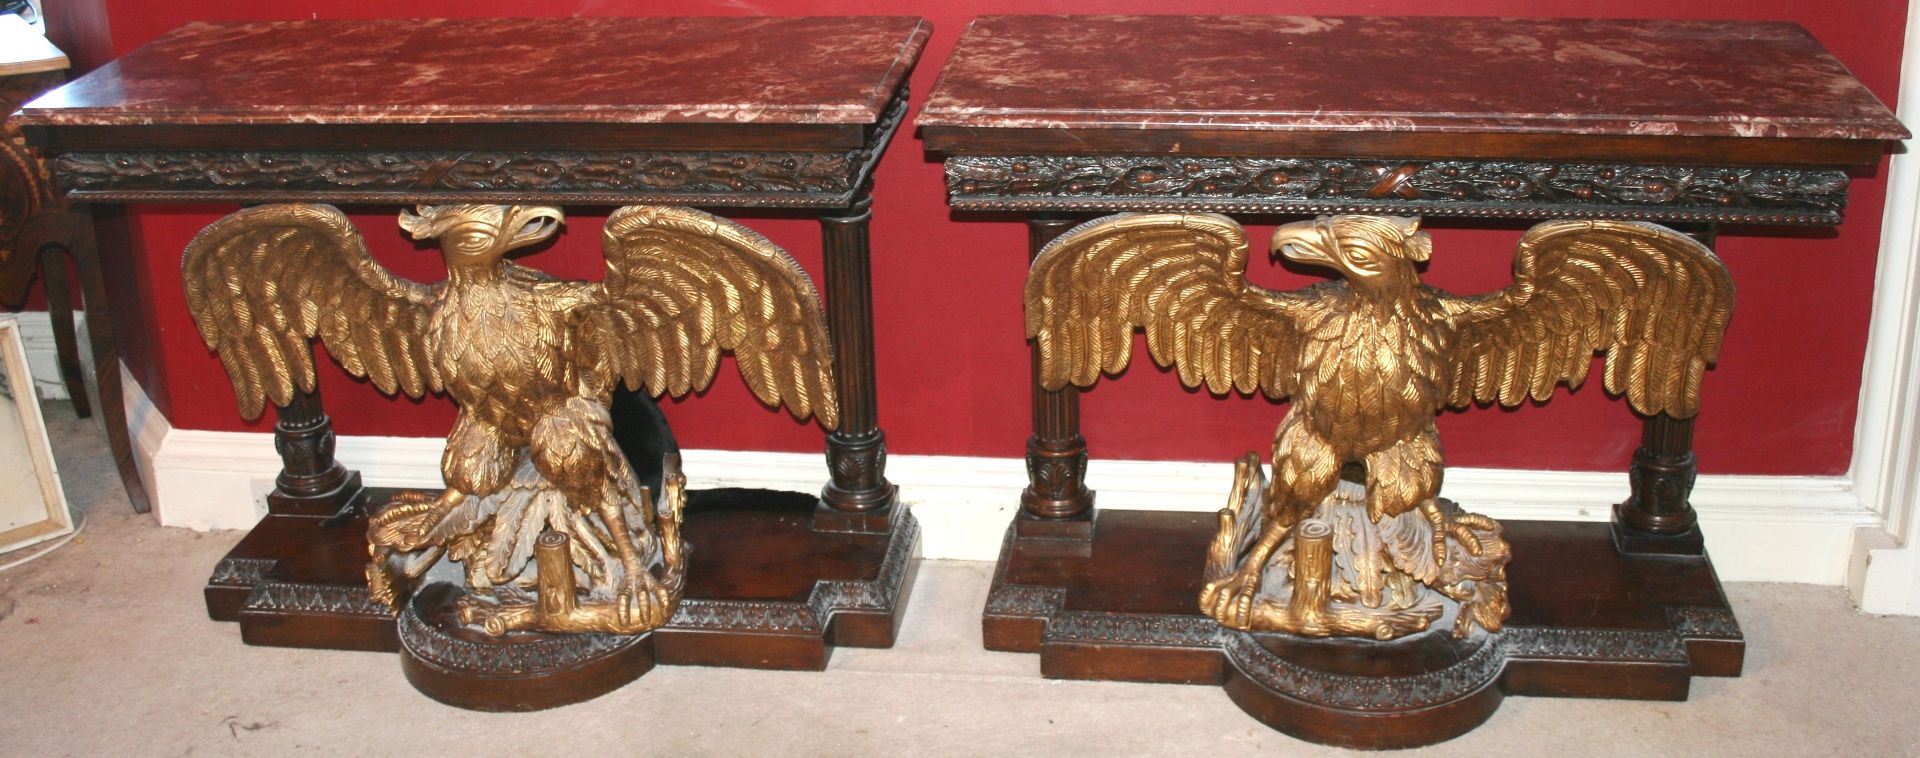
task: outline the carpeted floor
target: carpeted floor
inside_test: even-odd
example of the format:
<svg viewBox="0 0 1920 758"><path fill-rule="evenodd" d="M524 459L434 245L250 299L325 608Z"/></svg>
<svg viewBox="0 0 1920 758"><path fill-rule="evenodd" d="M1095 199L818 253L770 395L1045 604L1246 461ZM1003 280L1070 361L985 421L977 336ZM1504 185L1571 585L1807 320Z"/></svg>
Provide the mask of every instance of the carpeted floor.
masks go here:
<svg viewBox="0 0 1920 758"><path fill-rule="evenodd" d="M623 690L587 703L535 714L479 714L444 707L413 691L391 655L259 648L241 645L236 627L207 620L200 594L209 569L241 534L162 529L126 507L95 426L73 418L68 405L46 405L68 497L89 519L84 535L53 555L0 575L0 754L9 755L547 755L1287 755L1332 752L1274 733L1240 712L1217 687L1044 681L1034 657L981 650L979 616L992 566L973 562L927 562L915 589L899 646L890 650L840 650L824 674L662 666ZM1691 702L1670 703L1512 698L1478 731L1428 750L1437 755L1920 755L1920 619L1858 616L1838 588L1737 583L1728 588L1750 645L1743 678L1695 680Z"/></svg>

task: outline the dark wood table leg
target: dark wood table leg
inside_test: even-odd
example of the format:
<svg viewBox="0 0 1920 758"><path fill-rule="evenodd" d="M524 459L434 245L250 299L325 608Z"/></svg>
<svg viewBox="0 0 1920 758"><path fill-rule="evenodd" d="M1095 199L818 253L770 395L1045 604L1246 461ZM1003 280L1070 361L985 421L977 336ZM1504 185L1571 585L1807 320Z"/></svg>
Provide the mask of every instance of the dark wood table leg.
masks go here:
<svg viewBox="0 0 1920 758"><path fill-rule="evenodd" d="M277 515L332 516L353 505L362 488L359 473L344 468L334 457L335 438L330 419L324 412L320 391L317 385L312 392L297 392L289 404L276 407L277 419L274 434L275 446L283 461L283 468L276 480L276 488L268 497L268 513Z"/></svg>
<svg viewBox="0 0 1920 758"><path fill-rule="evenodd" d="M822 494L824 506L817 512L816 526L843 531L887 532L898 490L885 476L886 449L884 431L879 428L875 390L876 379L873 342L869 231L872 201L869 187L844 213L820 218L825 256L825 292L830 332L833 340L840 416L839 428L827 435L827 456L831 477Z"/></svg>
<svg viewBox="0 0 1920 758"><path fill-rule="evenodd" d="M92 412L78 351L77 334L70 294L70 280L67 269L70 252L65 245L47 245L41 248L39 255L40 272L48 303L48 309L53 331L59 370L77 416L84 418L90 417Z"/></svg>
<svg viewBox="0 0 1920 758"><path fill-rule="evenodd" d="M135 462L121 384L121 365L100 262L90 214L84 206L75 205L69 209L84 222L76 224L69 250L82 285L84 310L94 362L100 409L110 450L132 506L137 513L149 513L150 503Z"/></svg>
<svg viewBox="0 0 1920 758"><path fill-rule="evenodd" d="M1705 545L1689 497L1698 471L1691 445L1695 418L1679 419L1661 413L1643 420L1643 442L1635 453L1629 469L1631 493L1628 499L1614 506L1612 523L1615 546L1625 554L1703 555ZM1717 238L1717 224L1677 228L1713 249Z"/></svg>
<svg viewBox="0 0 1920 758"><path fill-rule="evenodd" d="M1021 511L1016 518L1016 533L1022 537L1092 539L1094 493L1084 486L1087 458L1086 442L1079 430L1079 389L1069 386L1056 391L1042 388L1038 372L1039 360L1036 345L1031 356L1032 430L1027 449L1029 484L1021 494ZM1028 221L1030 262L1045 245L1075 225L1074 218L1049 214L1031 216Z"/></svg>
<svg viewBox="0 0 1920 758"><path fill-rule="evenodd" d="M1694 421L1660 414L1644 420L1642 444L1635 454L1629 469L1631 493L1628 499L1616 505L1613 512L1613 532L1616 545L1624 553L1698 555L1704 551L1702 536L1697 524L1697 516L1688 499L1695 479L1697 468L1691 445Z"/></svg>

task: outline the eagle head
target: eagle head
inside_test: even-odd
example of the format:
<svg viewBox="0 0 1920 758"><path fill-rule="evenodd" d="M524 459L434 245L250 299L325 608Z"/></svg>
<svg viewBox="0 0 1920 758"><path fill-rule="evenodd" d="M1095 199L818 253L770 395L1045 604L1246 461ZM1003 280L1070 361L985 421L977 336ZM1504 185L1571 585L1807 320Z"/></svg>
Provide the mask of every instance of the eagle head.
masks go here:
<svg viewBox="0 0 1920 758"><path fill-rule="evenodd" d="M1402 291L1419 280L1414 263L1426 261L1431 253L1431 240L1428 234L1419 230L1420 219L1416 217L1396 217L1343 215L1317 217L1313 220L1297 222L1280 227L1272 238L1271 253L1297 262L1334 269L1358 291Z"/></svg>
<svg viewBox="0 0 1920 758"><path fill-rule="evenodd" d="M534 244L552 236L565 218L558 208L542 206L464 205L419 206L415 211L401 213L400 226L415 240L438 239L449 265L493 263L512 250Z"/></svg>

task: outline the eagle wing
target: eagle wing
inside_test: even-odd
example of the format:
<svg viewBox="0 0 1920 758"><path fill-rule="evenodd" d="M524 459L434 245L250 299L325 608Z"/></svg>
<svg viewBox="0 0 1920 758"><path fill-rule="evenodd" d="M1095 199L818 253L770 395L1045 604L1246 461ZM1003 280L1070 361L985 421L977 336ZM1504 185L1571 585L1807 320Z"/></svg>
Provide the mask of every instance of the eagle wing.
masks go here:
<svg viewBox="0 0 1920 758"><path fill-rule="evenodd" d="M1145 329L1150 353L1160 366L1174 365L1186 387L1204 385L1215 395L1231 389L1250 395L1258 388L1277 400L1295 392L1302 320L1312 300L1309 296L1271 291L1245 281L1248 247L1244 229L1221 214L1164 214L1112 215L1080 225L1051 241L1036 257L1025 288L1026 332L1038 344L1040 381L1046 389L1091 385L1101 373L1116 374L1128 366L1135 327Z"/></svg>
<svg viewBox="0 0 1920 758"><path fill-rule="evenodd" d="M750 390L765 404L786 406L797 420L816 415L824 428L837 429L838 413L832 350L818 296L808 276L786 252L752 230L701 211L673 207L631 206L609 216L604 237L608 270L604 285L610 303L610 329L595 329L602 343L595 347L611 359L617 375L628 387L677 396L708 387L717 371L720 350L731 350Z"/></svg>
<svg viewBox="0 0 1920 758"><path fill-rule="evenodd" d="M308 340L318 335L330 353L353 375L370 379L383 393L403 391L411 398L442 389L442 381L424 343L429 317L442 285L423 285L390 274L371 257L360 234L339 210L328 205L260 205L228 215L200 232L184 251L183 276L189 308L207 346L218 353L236 391L240 411L247 419L259 416L266 400L282 406L291 403L295 389L312 391L315 380Z"/></svg>
<svg viewBox="0 0 1920 758"><path fill-rule="evenodd" d="M1702 244L1683 234L1652 224L1611 221L1560 221L1536 225L1524 235L1516 252L1514 283L1506 289L1478 297L1447 299L1459 330L1449 366L1447 404L1455 407L1496 402L1511 407L1528 397L1545 402L1558 382L1577 388L1586 378L1594 351L1605 351L1604 387L1611 395L1625 394L1635 411L1649 415L1663 413L1684 419L1697 413L1701 378L1708 363L1715 361L1735 297L1731 278L1717 257Z"/></svg>

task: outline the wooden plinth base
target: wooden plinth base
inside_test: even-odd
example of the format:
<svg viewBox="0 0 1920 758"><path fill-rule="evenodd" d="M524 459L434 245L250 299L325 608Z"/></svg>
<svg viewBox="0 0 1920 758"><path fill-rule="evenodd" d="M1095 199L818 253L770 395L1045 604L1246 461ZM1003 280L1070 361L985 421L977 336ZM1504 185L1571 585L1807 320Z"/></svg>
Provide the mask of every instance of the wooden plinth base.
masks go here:
<svg viewBox="0 0 1920 758"><path fill-rule="evenodd" d="M721 488L689 492L683 534L691 550L686 592L670 624L646 636L651 656L662 665L711 665L791 670L823 670L834 646L890 647L894 642L917 567L918 524L905 509L895 507L886 530L834 532L816 525L814 494ZM401 648L394 615L368 597L363 571L367 560L365 516L333 520L309 516L269 515L218 564L205 590L209 615L216 620L239 622L244 642L258 645L393 652ZM384 504L395 491L368 490L366 503ZM436 696L465 707L504 708Z"/></svg>
<svg viewBox="0 0 1920 758"><path fill-rule="evenodd" d="M1513 613L1502 632L1454 642L1445 628L1389 643L1349 639L1319 640L1227 630L1197 611L1203 563L1217 521L1211 512L1102 511L1090 543L1052 539L1025 539L1010 527L982 619L988 649L1039 653L1044 677L1221 685L1241 708L1275 729L1312 741L1358 748L1400 748L1430 744L1458 736L1483 722L1507 695L1684 700L1693 676L1738 676L1744 656L1744 640L1706 556L1629 556L1616 552L1608 524L1503 521L1514 559L1507 569Z"/></svg>

